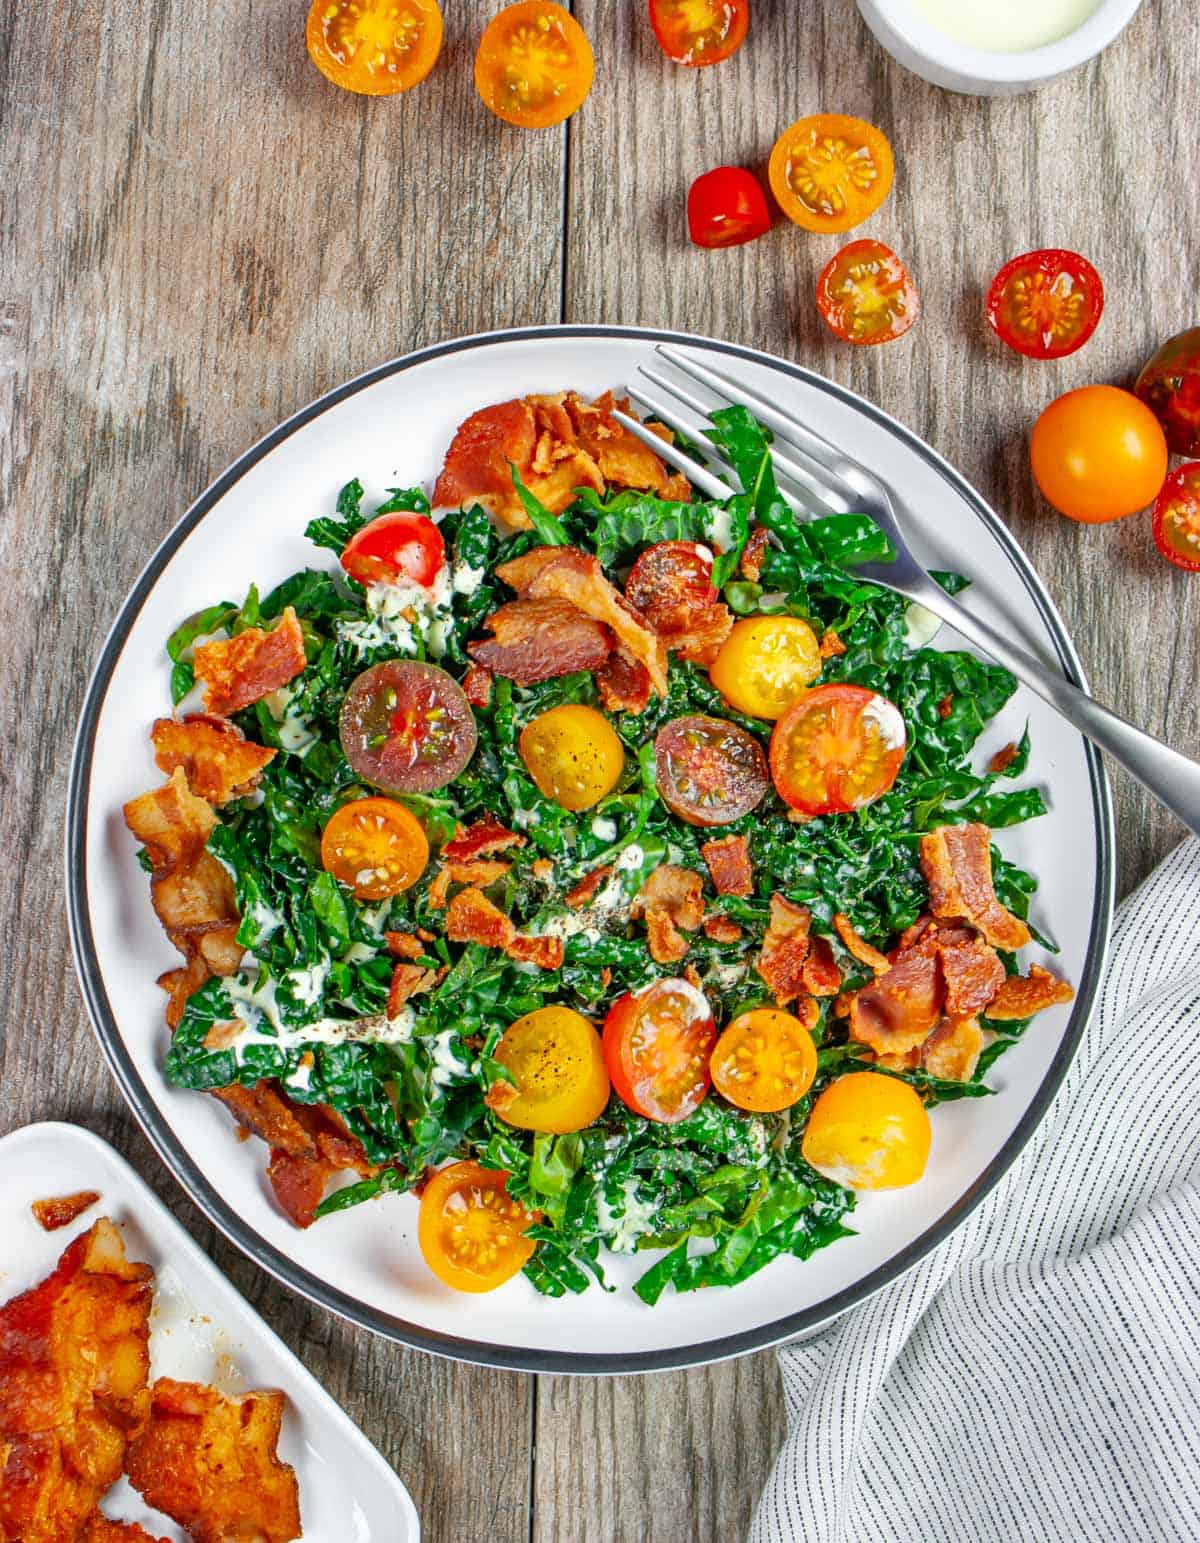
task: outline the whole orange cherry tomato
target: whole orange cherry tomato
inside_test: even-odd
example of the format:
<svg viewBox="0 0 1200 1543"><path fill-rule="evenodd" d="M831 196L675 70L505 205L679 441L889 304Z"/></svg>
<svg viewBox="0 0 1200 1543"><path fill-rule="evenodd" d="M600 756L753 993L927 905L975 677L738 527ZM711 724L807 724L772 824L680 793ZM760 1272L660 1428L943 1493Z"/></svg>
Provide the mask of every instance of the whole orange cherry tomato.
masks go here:
<svg viewBox="0 0 1200 1543"><path fill-rule="evenodd" d="M749 0L650 0L649 10L651 25L664 52L675 62L695 67L712 65L732 55L746 39L749 21Z"/></svg>
<svg viewBox="0 0 1200 1543"><path fill-rule="evenodd" d="M418 1222L418 1242L426 1263L439 1280L461 1291L475 1293L493 1290L519 1272L535 1251L536 1243L525 1236L527 1229L541 1220L539 1212L529 1213L506 1191L507 1172L485 1169L473 1161L456 1162L434 1174L422 1193Z"/></svg>
<svg viewBox="0 0 1200 1543"><path fill-rule="evenodd" d="M856 1190L876 1190L902 1187L917 1181L925 1170L931 1145L931 1123L920 1097L908 1083L875 1071L847 1073L830 1084L815 1101L801 1144L805 1161L827 1177Z"/></svg>
<svg viewBox="0 0 1200 1543"><path fill-rule="evenodd" d="M594 57L586 35L568 11L549 0L517 0L492 19L481 38L474 65L475 84L484 103L496 116L519 127L542 128L561 123L579 109L591 89L594 73Z"/></svg>
<svg viewBox="0 0 1200 1543"><path fill-rule="evenodd" d="M307 49L316 67L335 85L358 94L387 95L401 93L420 83L429 73L438 57L443 39L443 22L438 0L313 0L308 16L306 32Z"/></svg>
<svg viewBox="0 0 1200 1543"><path fill-rule="evenodd" d="M904 264L890 248L874 240L856 240L845 247L830 260L818 278L816 291L817 305L825 322L839 339L857 345L877 345L899 338L915 324L920 312L919 294Z"/></svg>
<svg viewBox="0 0 1200 1543"><path fill-rule="evenodd" d="M819 114L796 121L778 138L769 162L770 186L785 215L801 227L815 232L836 233L852 229L870 216L886 200L894 179L894 158L889 142L880 130L860 119L838 114Z"/></svg>
<svg viewBox="0 0 1200 1543"><path fill-rule="evenodd" d="M342 805L328 820L321 838L322 865L336 880L352 888L360 900L379 900L393 896L412 886L420 877L429 859L429 845L421 824L407 808L387 797L367 797Z"/></svg>
<svg viewBox="0 0 1200 1543"><path fill-rule="evenodd" d="M1034 477L1045 498L1061 513L1083 523L1100 523L1124 517L1151 504L1165 481L1169 456L1163 431L1151 410L1130 393L1108 385L1094 385L1068 392L1050 404L1039 417L1031 435L1030 456Z"/></svg>

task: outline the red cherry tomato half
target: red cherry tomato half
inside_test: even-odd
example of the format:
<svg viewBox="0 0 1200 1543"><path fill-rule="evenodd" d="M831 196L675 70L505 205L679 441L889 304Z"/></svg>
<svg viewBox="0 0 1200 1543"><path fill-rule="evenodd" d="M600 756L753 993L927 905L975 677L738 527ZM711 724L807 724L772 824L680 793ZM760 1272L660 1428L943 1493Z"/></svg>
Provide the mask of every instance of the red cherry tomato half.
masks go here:
<svg viewBox="0 0 1200 1543"><path fill-rule="evenodd" d="M835 683L819 686L799 698L778 718L770 744L770 768L778 794L790 807L810 816L850 813L872 803L892 788L906 754L907 736L902 714L888 699L853 683Z"/></svg>
<svg viewBox="0 0 1200 1543"><path fill-rule="evenodd" d="M393 582L402 577L424 586L431 586L445 561L444 541L435 523L425 515L410 511L399 511L378 516L352 536L341 554L342 566L350 576L365 586L382 582Z"/></svg>
<svg viewBox="0 0 1200 1543"><path fill-rule="evenodd" d="M705 996L684 979L662 978L640 992L624 994L613 1006L606 1017L602 1038L604 1057L613 1087L626 1106L647 1118L662 1123L676 1123L691 1114L702 1102L710 1085L709 1063L716 1036L715 1022Z"/></svg>
<svg viewBox="0 0 1200 1543"><path fill-rule="evenodd" d="M664 52L675 62L696 67L714 64L732 55L745 40L749 22L749 0L648 0L651 25Z"/></svg>
<svg viewBox="0 0 1200 1543"><path fill-rule="evenodd" d="M748 243L770 230L771 220L765 193L759 181L748 171L740 167L722 166L702 175L693 182L688 194L687 211L689 233L692 243L703 248L722 248Z"/></svg>
<svg viewBox="0 0 1200 1543"><path fill-rule="evenodd" d="M1170 450L1182 455L1200 455L1200 327L1194 327L1166 341L1143 369L1134 388L1135 394L1150 407L1163 427Z"/></svg>
<svg viewBox="0 0 1200 1543"><path fill-rule="evenodd" d="M986 300L987 317L992 328L1007 345L1023 355L1042 360L1060 358L1075 352L1091 337L1101 319L1104 303L1103 284L1095 268L1079 254L1063 249L1043 249L1018 256L1003 266L994 278Z"/></svg>
<svg viewBox="0 0 1200 1543"><path fill-rule="evenodd" d="M857 345L881 344L898 338L911 328L921 312L917 290L904 264L892 250L878 242L868 239L853 241L837 253L823 269L817 281L816 298L823 320L840 340Z"/></svg>
<svg viewBox="0 0 1200 1543"><path fill-rule="evenodd" d="M1178 467L1166 480L1155 504L1153 519L1153 531L1155 542L1160 552L1168 561L1188 572L1200 572L1200 462L1191 462Z"/></svg>

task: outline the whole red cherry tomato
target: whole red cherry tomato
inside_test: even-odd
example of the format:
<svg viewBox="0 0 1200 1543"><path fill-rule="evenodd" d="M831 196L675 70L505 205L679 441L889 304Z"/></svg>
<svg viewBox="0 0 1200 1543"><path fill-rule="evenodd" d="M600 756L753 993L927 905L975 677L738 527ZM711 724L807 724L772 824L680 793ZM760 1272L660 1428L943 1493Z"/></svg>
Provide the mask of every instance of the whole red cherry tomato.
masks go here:
<svg viewBox="0 0 1200 1543"><path fill-rule="evenodd" d="M1200 456L1200 327L1194 327L1177 335L1164 344L1142 370L1134 389L1137 396L1149 406L1164 428L1170 449L1181 455Z"/></svg>
<svg viewBox="0 0 1200 1543"><path fill-rule="evenodd" d="M1200 462L1190 462L1179 467L1168 477L1159 494L1154 508L1153 531L1155 542L1162 555L1173 564L1189 572L1200 572Z"/></svg>
<svg viewBox="0 0 1200 1543"><path fill-rule="evenodd" d="M1021 354L1040 360L1060 358L1075 352L1091 337L1101 319L1104 303L1103 284L1095 268L1082 256L1065 249L1043 249L1018 256L1003 266L994 278L987 297L986 310L991 327L1006 344Z"/></svg>
<svg viewBox="0 0 1200 1543"><path fill-rule="evenodd" d="M705 248L724 248L752 241L770 230L771 220L764 189L752 173L740 167L722 166L702 175L692 183L687 199L687 214L690 239L695 245Z"/></svg>

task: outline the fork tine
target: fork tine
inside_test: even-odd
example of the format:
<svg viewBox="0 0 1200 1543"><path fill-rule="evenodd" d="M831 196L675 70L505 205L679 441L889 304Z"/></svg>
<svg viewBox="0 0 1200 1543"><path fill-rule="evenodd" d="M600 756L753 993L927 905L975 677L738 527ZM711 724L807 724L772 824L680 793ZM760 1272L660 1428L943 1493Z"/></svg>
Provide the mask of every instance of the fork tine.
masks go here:
<svg viewBox="0 0 1200 1543"><path fill-rule="evenodd" d="M684 472L692 483L712 498L723 501L735 496L735 490L707 468L647 428L638 420L615 408L612 415L640 440L675 468Z"/></svg>
<svg viewBox="0 0 1200 1543"><path fill-rule="evenodd" d="M719 464L722 470L727 470L734 475L720 449L702 428L683 419L676 408L637 384L630 384L625 388L658 419L671 429L686 436L691 442ZM701 408L698 413L702 420L707 419L707 413Z"/></svg>

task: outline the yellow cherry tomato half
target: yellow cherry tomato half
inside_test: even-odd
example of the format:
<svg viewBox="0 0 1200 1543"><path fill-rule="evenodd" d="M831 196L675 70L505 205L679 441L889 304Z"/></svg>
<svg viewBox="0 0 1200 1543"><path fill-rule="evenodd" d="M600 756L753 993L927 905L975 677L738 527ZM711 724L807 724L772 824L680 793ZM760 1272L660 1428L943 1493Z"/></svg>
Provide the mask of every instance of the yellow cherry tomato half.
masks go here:
<svg viewBox="0 0 1200 1543"><path fill-rule="evenodd" d="M710 679L731 706L744 714L770 720L778 719L822 671L820 648L812 628L803 619L788 616L770 616L738 620L709 668Z"/></svg>
<svg viewBox="0 0 1200 1543"><path fill-rule="evenodd" d="M563 704L538 715L519 733L518 751L539 791L574 813L594 806L616 786L624 766L624 749L609 721L598 710L582 704Z"/></svg>
<svg viewBox="0 0 1200 1543"><path fill-rule="evenodd" d="M890 144L881 131L861 119L837 114L817 114L794 122L777 141L768 164L771 188L784 214L801 227L814 232L837 233L848 231L866 220L886 199L894 180L894 158Z"/></svg>
<svg viewBox="0 0 1200 1543"><path fill-rule="evenodd" d="M498 117L519 127L541 128L559 124L578 110L590 91L594 75L594 58L586 34L566 9L547 0L519 0L496 15L484 31L474 63L474 80L484 104Z"/></svg>
<svg viewBox="0 0 1200 1543"><path fill-rule="evenodd" d="M1167 476L1168 450L1164 432L1151 410L1131 393L1105 384L1073 389L1050 404L1038 419L1031 434L1030 457L1034 477L1047 500L1061 513L1083 523L1101 523L1124 517L1153 503Z"/></svg>
<svg viewBox="0 0 1200 1543"><path fill-rule="evenodd" d="M418 1243L427 1264L440 1281L461 1291L475 1293L493 1290L520 1271L532 1255L537 1244L524 1236L527 1229L541 1220L540 1212L529 1213L506 1191L507 1172L487 1169L474 1162L461 1160L435 1173L422 1192L418 1222Z"/></svg>
<svg viewBox="0 0 1200 1543"><path fill-rule="evenodd" d="M387 797L367 797L342 805L328 820L321 838L322 865L336 880L352 888L360 900L381 900L406 890L419 879L429 859L429 845L421 824L407 808Z"/></svg>
<svg viewBox="0 0 1200 1543"><path fill-rule="evenodd" d="M443 19L437 0L313 0L308 16L306 32L307 48L314 64L335 86L363 95L389 95L403 92L418 84L429 74L440 52L443 39Z"/></svg>
<svg viewBox="0 0 1200 1543"><path fill-rule="evenodd" d="M608 1104L610 1085L599 1034L584 1016L562 1005L549 1005L523 1016L509 1027L494 1050L494 1058L514 1075L517 1088L498 1083L487 1098L498 1115L508 1123L522 1129L557 1134L579 1131L597 1119Z"/></svg>
<svg viewBox="0 0 1200 1543"><path fill-rule="evenodd" d="M816 1003L809 999L807 1024L787 1011L763 1007L741 1014L721 1034L713 1053L710 1069L714 1086L731 1103L744 1110L756 1112L777 1112L793 1106L810 1089L817 1071L817 1052L810 1032L817 1019Z"/></svg>
<svg viewBox="0 0 1200 1543"><path fill-rule="evenodd" d="M826 1177L855 1190L878 1190L904 1187L917 1181L924 1174L932 1141L929 1117L918 1094L908 1083L881 1073L864 1071L846 1074L829 1085L815 1101L802 1142L802 1152L807 1162Z"/></svg>

